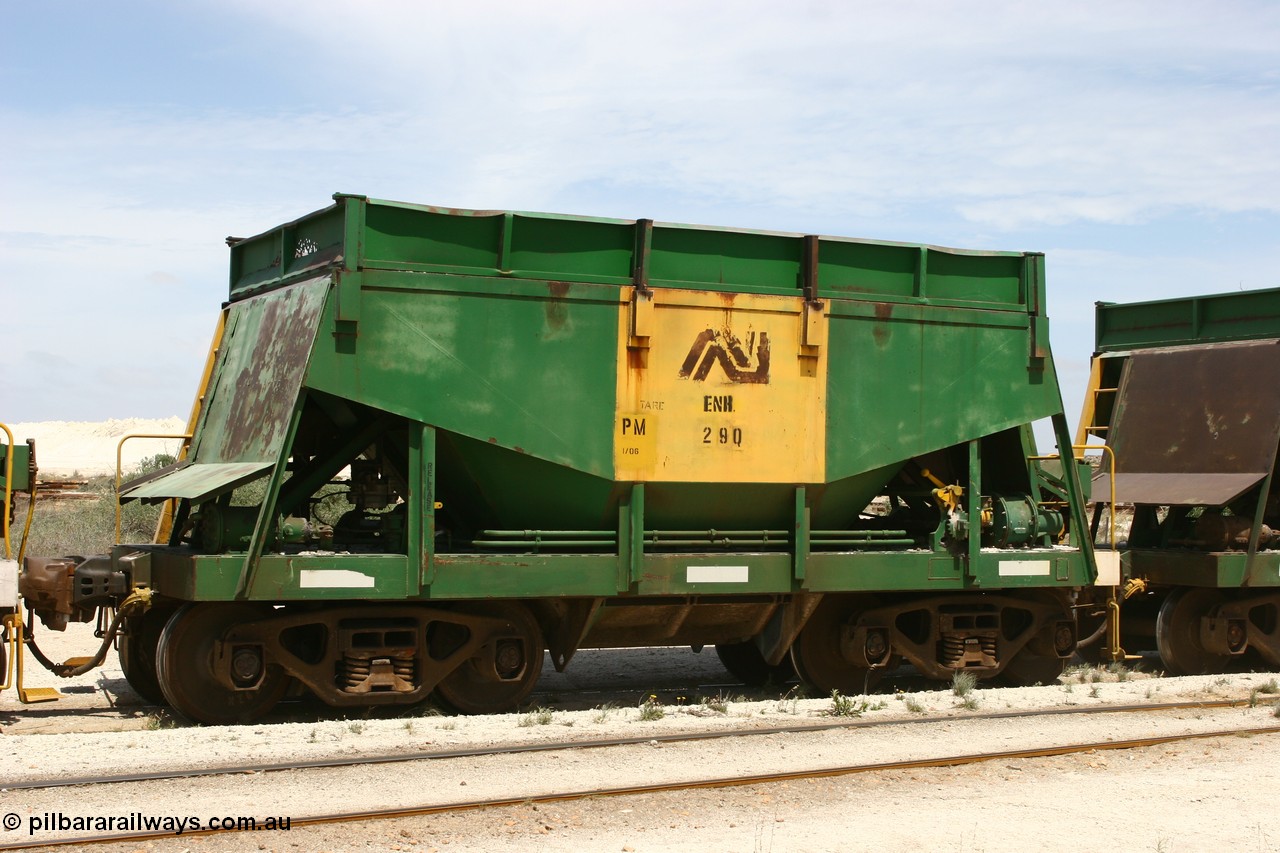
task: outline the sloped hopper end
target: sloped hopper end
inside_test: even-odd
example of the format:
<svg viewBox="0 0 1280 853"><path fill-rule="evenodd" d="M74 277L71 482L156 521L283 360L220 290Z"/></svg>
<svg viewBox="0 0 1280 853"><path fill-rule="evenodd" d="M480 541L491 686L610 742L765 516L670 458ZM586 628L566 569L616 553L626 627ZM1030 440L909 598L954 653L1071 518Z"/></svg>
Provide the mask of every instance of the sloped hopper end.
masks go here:
<svg viewBox="0 0 1280 853"><path fill-rule="evenodd" d="M326 275L239 301L230 307L215 366L205 393L206 402L192 442L189 458L172 470L128 483L121 491L121 499L151 501L169 498L186 498L198 502L233 489L272 467L279 458L307 368L331 280Z"/></svg>
<svg viewBox="0 0 1280 853"><path fill-rule="evenodd" d="M1137 352L1131 355L1119 388L1108 439L1116 460L1116 502L1137 504L1221 506L1230 502L1262 480L1274 465L1280 433L1280 341L1269 340ZM1093 495L1098 501L1109 498L1110 476L1102 474L1094 478Z"/></svg>

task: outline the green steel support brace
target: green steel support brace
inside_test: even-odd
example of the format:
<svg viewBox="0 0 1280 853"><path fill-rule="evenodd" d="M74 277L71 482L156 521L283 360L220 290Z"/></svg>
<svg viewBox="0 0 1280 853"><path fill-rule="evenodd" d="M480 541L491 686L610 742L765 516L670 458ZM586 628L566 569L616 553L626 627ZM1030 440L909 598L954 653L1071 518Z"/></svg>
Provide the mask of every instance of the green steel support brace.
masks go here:
<svg viewBox="0 0 1280 853"><path fill-rule="evenodd" d="M1275 461L1274 456L1267 475L1263 480L1248 546L1242 585L1248 587L1260 540L1260 535L1267 503L1267 498L1270 493L1274 474Z"/></svg>
<svg viewBox="0 0 1280 853"><path fill-rule="evenodd" d="M805 486L797 486L795 494L795 533L793 546L794 550L794 577L803 588L805 577L806 563L810 548L811 515L807 500L807 491Z"/></svg>
<svg viewBox="0 0 1280 853"><path fill-rule="evenodd" d="M1063 470L1063 475L1067 488L1071 510L1072 543L1081 549L1084 555L1088 573L1087 582L1094 583L1097 579L1097 566L1092 539L1089 533L1090 528L1085 513L1083 490L1079 478L1079 467L1076 463L1070 431L1064 414L1058 414L1051 417Z"/></svg>
<svg viewBox="0 0 1280 853"><path fill-rule="evenodd" d="M436 526L436 487L435 478L436 432L433 427L424 425L420 433L414 437L418 439L419 472L421 501L420 510L417 516L420 520L420 570L421 586L418 591L430 585L435 579L434 549Z"/></svg>
<svg viewBox="0 0 1280 853"><path fill-rule="evenodd" d="M503 214L503 224L500 243L498 248L497 271L500 275L512 275L510 256L514 230L514 215L510 212Z"/></svg>
<svg viewBox="0 0 1280 853"><path fill-rule="evenodd" d="M635 242L633 266L633 283L636 288L643 290L648 289L650 259L653 235L653 220L647 219L636 220L635 231Z"/></svg>
<svg viewBox="0 0 1280 853"><path fill-rule="evenodd" d="M343 324L355 324L360 320L362 296L361 269L363 262L367 199L351 196L342 196L344 203L345 228L343 266L334 272L337 283L337 302L336 321Z"/></svg>
<svg viewBox="0 0 1280 853"><path fill-rule="evenodd" d="M387 428L391 421L390 416L383 416L354 431L331 453L317 464L313 464L305 470L295 470L288 483L282 486L277 505L285 512L305 511L304 501L342 469L351 458L366 448Z"/></svg>
<svg viewBox="0 0 1280 853"><path fill-rule="evenodd" d="M626 592L639 578L643 567L644 553L644 495L642 483L632 483L629 492L619 503L618 534L618 565L616 581L616 587L619 592Z"/></svg>
<svg viewBox="0 0 1280 853"><path fill-rule="evenodd" d="M631 498L629 493L620 499L618 509L618 531L617 540L618 554L615 575L615 588L620 592L624 592L629 588L631 543L633 534L631 528L630 502Z"/></svg>
<svg viewBox="0 0 1280 853"><path fill-rule="evenodd" d="M968 452L969 478L966 506L968 533L967 537L968 553L967 577L976 585L980 585L979 573L982 531L981 524L982 494L980 439L969 441Z"/></svg>
<svg viewBox="0 0 1280 853"><path fill-rule="evenodd" d="M644 483L637 483L632 485L632 492L630 506L630 527L631 531L629 563L629 586L639 581L643 570L644 556Z"/></svg>
<svg viewBox="0 0 1280 853"><path fill-rule="evenodd" d="M1050 356L1048 319L1044 312L1046 300L1046 287L1044 273L1044 256L1040 254L1029 254L1024 258L1022 278L1029 315L1029 367L1033 370L1043 370L1044 360Z"/></svg>
<svg viewBox="0 0 1280 853"><path fill-rule="evenodd" d="M247 599L263 552L276 527L275 518L277 502L306 399L306 393L299 395L277 460L272 470L256 523L249 551L245 558L236 587L235 599Z"/></svg>

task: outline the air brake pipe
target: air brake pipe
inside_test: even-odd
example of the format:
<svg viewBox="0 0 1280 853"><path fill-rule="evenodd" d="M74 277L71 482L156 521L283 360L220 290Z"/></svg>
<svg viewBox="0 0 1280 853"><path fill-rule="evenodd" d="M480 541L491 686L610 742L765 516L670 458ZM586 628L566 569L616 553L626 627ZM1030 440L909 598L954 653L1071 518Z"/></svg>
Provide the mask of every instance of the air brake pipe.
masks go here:
<svg viewBox="0 0 1280 853"><path fill-rule="evenodd" d="M144 610L150 607L153 591L148 588L138 588L124 600L114 616L99 648L95 655L84 662L73 666L68 663L56 663L44 655L36 644L34 634L28 633L23 642L29 647L34 657L49 671L62 678L70 678L85 674L103 663L117 636L121 620L127 616L128 612L140 607Z"/></svg>

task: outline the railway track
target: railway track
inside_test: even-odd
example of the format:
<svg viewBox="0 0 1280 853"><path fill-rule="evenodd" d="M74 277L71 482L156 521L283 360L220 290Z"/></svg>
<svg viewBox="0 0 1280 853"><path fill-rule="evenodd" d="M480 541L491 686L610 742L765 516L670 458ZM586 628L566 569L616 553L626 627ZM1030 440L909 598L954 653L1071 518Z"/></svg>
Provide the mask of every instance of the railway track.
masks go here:
<svg viewBox="0 0 1280 853"><path fill-rule="evenodd" d="M572 788L531 795L488 797L407 807L320 813L291 818L291 827L296 827L442 814L525 804L555 803L594 797L610 797L777 783L883 771L962 766L995 760L1049 757L1096 751L1131 749L1219 737L1258 736L1280 733L1280 725L1154 735L1113 740L1044 744L1026 748L957 753L920 758L833 765L809 769L735 775L709 775L673 782ZM214 768L201 770L61 779L5 786L8 791L124 783L237 774L354 767L363 765L427 761L536 752L551 752L618 747L640 744L672 744L703 740L828 731L838 729L902 727L946 722L1149 713L1233 708L1249 704L1246 699L1199 702L1165 703L1087 708L1070 708L979 714L962 717L934 717L879 721L852 720L839 722L689 734L550 743L353 758L311 762ZM172 831L143 831L42 839L0 845L0 850L142 841L174 836ZM187 830L183 836L225 834L225 830Z"/></svg>
<svg viewBox="0 0 1280 853"><path fill-rule="evenodd" d="M843 729L910 727L942 722L1017 719L1079 715L1083 716L1242 707L1249 703L1243 699L1218 700L1101 706L1085 708L1075 706L1040 710L974 713L962 717L938 715L882 720L849 719L832 722L732 729L707 732L566 741L452 750L434 750L294 762L235 765L220 767L48 779L3 784L4 791L52 789L78 786L237 775L327 768L336 768L580 749L596 749L649 743L666 744L827 731Z"/></svg>

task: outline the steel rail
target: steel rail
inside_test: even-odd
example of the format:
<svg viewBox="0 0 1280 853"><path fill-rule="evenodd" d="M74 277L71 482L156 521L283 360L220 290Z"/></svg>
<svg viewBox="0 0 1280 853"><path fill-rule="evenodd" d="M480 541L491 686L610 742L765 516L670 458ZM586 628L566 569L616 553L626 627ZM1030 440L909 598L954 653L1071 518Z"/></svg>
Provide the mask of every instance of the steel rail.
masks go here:
<svg viewBox="0 0 1280 853"><path fill-rule="evenodd" d="M1280 725L1256 728L1232 729L1147 737L1113 741L1079 743L850 765L805 770L700 779L675 782L593 789L581 789L554 793L504 797L430 805L314 815L291 819L289 828L403 818L533 804L547 804L610 796L628 796L689 790L737 787L887 771L952 767L1001 760L1051 757L1099 751L1147 748L1181 742L1224 737L1257 736L1280 733ZM82 836L64 839L46 839L0 845L0 851L149 840L177 837L175 832L145 831L141 832ZM182 832L183 837L215 835L235 831L204 828Z"/></svg>
<svg viewBox="0 0 1280 853"><path fill-rule="evenodd" d="M51 789L76 786L114 784L314 769L324 769L583 749L593 749L653 743L670 744L732 738L831 731L836 730L923 725L931 723L981 721L1004 719L1034 719L1040 717L1189 710L1242 707L1250 703L1245 699L1216 700L1081 707L1074 706L1026 711L987 712L960 716L937 715L881 720L861 719L743 729L647 735L631 737L564 741L462 749L408 752L278 763L169 770L101 776L67 777L2 784L0 789L6 791Z"/></svg>

